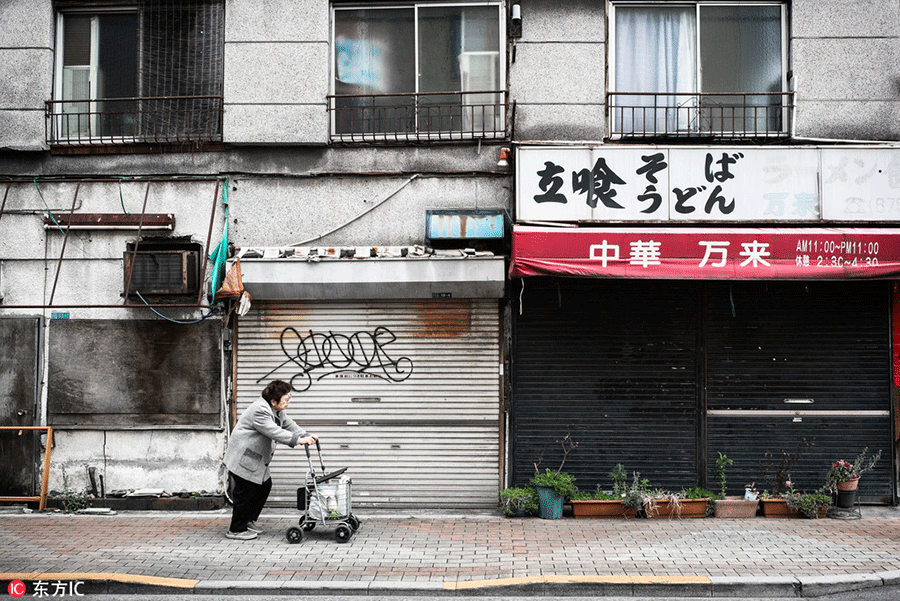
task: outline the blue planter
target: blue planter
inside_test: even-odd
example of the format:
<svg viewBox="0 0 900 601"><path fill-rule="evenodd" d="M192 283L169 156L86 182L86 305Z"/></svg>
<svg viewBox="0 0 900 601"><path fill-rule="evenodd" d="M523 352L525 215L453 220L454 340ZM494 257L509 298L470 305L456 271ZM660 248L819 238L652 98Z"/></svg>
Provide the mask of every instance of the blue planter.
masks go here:
<svg viewBox="0 0 900 601"><path fill-rule="evenodd" d="M540 511L540 517L543 519L562 519L564 498L556 493L553 488L540 485L536 487L538 496Z"/></svg>

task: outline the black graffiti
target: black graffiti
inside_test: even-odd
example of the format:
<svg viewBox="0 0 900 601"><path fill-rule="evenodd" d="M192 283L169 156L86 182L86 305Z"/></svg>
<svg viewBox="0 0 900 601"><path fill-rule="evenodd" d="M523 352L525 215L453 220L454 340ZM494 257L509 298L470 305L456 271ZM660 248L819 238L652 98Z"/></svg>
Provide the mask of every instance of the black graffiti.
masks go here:
<svg viewBox="0 0 900 601"><path fill-rule="evenodd" d="M386 327L378 326L371 332L358 332L351 334L338 334L331 331L326 333L309 331L308 336L303 336L293 327L284 328L280 336L280 346L287 359L256 382L261 381L286 365L293 363L301 370L290 378L290 384L295 391L302 392L311 388L313 371L323 369L327 371L317 376L316 381L342 373L363 374L393 382L400 382L410 377L414 365L409 357L392 358L386 347L397 340L396 335Z"/></svg>

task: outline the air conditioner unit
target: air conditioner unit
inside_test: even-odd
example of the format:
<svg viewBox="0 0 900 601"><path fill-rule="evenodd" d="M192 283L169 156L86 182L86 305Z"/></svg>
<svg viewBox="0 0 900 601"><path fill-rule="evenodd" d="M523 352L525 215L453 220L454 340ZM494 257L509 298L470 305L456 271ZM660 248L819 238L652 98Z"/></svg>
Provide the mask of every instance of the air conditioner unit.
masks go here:
<svg viewBox="0 0 900 601"><path fill-rule="evenodd" d="M132 294L138 292L142 295L178 295L199 293L199 252L195 250L143 250L139 248L136 258L134 251L125 251L124 256L124 285Z"/></svg>

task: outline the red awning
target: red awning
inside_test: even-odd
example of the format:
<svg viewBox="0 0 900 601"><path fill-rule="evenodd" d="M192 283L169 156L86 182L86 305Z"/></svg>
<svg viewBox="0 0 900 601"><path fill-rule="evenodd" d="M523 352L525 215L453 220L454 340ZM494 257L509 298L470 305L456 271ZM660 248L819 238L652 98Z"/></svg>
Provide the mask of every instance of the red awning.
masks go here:
<svg viewBox="0 0 900 601"><path fill-rule="evenodd" d="M864 228L559 228L514 225L509 276L558 275L601 277L671 279L835 279L900 277L900 230Z"/></svg>

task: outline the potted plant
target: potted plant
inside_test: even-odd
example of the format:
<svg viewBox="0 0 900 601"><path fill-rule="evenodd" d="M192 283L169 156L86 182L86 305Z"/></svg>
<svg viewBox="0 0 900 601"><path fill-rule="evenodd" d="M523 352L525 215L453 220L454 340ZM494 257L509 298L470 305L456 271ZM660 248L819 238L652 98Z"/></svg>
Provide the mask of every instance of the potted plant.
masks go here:
<svg viewBox="0 0 900 601"><path fill-rule="evenodd" d="M538 509L538 502L536 490L530 487L511 487L503 490L500 495L501 505L503 510L506 515L511 517L516 516L520 517L534 515Z"/></svg>
<svg viewBox="0 0 900 601"><path fill-rule="evenodd" d="M813 493L802 493L795 491L792 488L784 493L783 497L788 508L808 518L816 518L825 517L832 500L831 495L821 489Z"/></svg>
<svg viewBox="0 0 900 601"><path fill-rule="evenodd" d="M745 486L745 496L726 496L726 478L728 466L732 465L733 461L720 451L717 458L715 471L720 487L720 493L719 498L713 501L715 517L720 518L754 517L757 513L758 501L752 484ZM748 489L752 489L754 494L747 494Z"/></svg>
<svg viewBox="0 0 900 601"><path fill-rule="evenodd" d="M698 486L678 492L674 492L658 489L648 490L644 495L643 511L647 518L670 518L674 517L691 518L705 517L708 504L714 494Z"/></svg>
<svg viewBox="0 0 900 601"><path fill-rule="evenodd" d="M612 494L598 489L593 494L586 491L578 491L571 497L570 502L573 511L573 515L576 519L587 518L609 518L626 517L626 510L621 499L616 497Z"/></svg>
<svg viewBox="0 0 900 601"><path fill-rule="evenodd" d="M613 489L611 493L600 490L600 484L597 485L597 490L592 494L585 491L577 491L570 500L575 518L601 518L636 517L636 504L632 503L630 507L626 506L625 501L627 487L625 483L627 474L622 464L618 464L608 475L613 482Z"/></svg>
<svg viewBox="0 0 900 601"><path fill-rule="evenodd" d="M763 479L769 486L760 496L760 502L764 517L798 517L802 514L788 506L784 495L792 491L792 483L790 479L790 471L799 460L806 448L814 443L804 438L798 444L797 450L790 455L783 451L780 460L776 460L769 451L765 455L765 463L760 465Z"/></svg>
<svg viewBox="0 0 900 601"><path fill-rule="evenodd" d="M571 474L561 471L569 453L579 445L572 441L569 434L562 439L557 441L563 446L563 456L559 467L555 470L545 469L544 473L539 470L539 465L543 459L543 454L535 465L535 475L530 482L537 490L540 517L544 519L558 519L562 517L563 504L565 500L572 497L577 491L575 484L575 477Z"/></svg>
<svg viewBox="0 0 900 601"><path fill-rule="evenodd" d="M856 493L861 475L873 469L875 465L882 455L880 449L876 454L868 455L868 448L864 448L852 463L842 459L834 462L827 475L825 488L837 496L837 506L841 508L850 508L855 503Z"/></svg>
<svg viewBox="0 0 900 601"><path fill-rule="evenodd" d="M761 493L759 497L764 517L771 518L797 518L801 516L799 509L796 502L788 503L788 498L794 500L799 498L799 494L793 488L793 484L790 480L786 480L784 490L776 493L765 490Z"/></svg>
<svg viewBox="0 0 900 601"><path fill-rule="evenodd" d="M574 476L565 472L546 469L543 473L538 473L531 479L531 483L537 490L540 517L546 519L558 519L562 518L563 505L566 499L571 497L577 492Z"/></svg>

